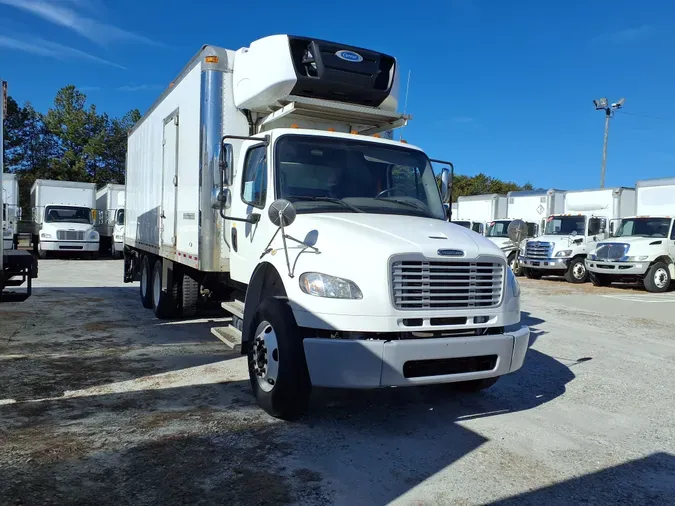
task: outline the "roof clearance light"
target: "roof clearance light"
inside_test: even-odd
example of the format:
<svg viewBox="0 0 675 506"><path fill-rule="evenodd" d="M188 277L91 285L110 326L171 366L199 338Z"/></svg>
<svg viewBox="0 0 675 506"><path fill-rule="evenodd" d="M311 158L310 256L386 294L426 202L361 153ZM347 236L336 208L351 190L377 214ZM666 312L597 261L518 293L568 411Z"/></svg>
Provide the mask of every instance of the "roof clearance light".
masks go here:
<svg viewBox="0 0 675 506"><path fill-rule="evenodd" d="M217 56L206 56L205 58L205 62L208 63L212 63L217 64L219 61L219 57Z"/></svg>
<svg viewBox="0 0 675 506"><path fill-rule="evenodd" d="M406 144L408 143L407 140L401 139L400 142Z"/></svg>
<svg viewBox="0 0 675 506"><path fill-rule="evenodd" d="M357 135L358 133L358 131L354 130L353 131L352 129L350 133L354 135Z"/></svg>
<svg viewBox="0 0 675 506"><path fill-rule="evenodd" d="M372 137L379 138L380 138L380 134L376 133L372 135L374 136Z"/></svg>
<svg viewBox="0 0 675 506"><path fill-rule="evenodd" d="M291 128L298 129L299 127L299 125L294 123L295 124L291 124L290 127Z"/></svg>
<svg viewBox="0 0 675 506"><path fill-rule="evenodd" d="M335 128L331 128L333 127L329 128L328 129L329 132L334 132L336 131Z"/></svg>

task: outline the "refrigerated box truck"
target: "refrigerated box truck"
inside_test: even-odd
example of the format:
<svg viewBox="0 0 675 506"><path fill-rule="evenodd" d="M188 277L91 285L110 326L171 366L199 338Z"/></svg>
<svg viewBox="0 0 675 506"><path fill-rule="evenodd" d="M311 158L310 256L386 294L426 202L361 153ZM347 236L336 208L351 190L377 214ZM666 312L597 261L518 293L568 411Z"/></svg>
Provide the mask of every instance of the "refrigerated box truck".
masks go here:
<svg viewBox="0 0 675 506"><path fill-rule="evenodd" d="M506 217L507 209L507 200L506 196L497 194L483 194L485 195L462 196L458 197L457 202L457 217L452 221L467 222L470 224L467 228L484 235L487 224L495 220Z"/></svg>
<svg viewBox="0 0 675 506"><path fill-rule="evenodd" d="M21 209L19 205L19 191L18 182L15 174L2 173L2 196L3 200L2 209L2 217L3 245L5 250L18 249L18 225L21 218Z"/></svg>
<svg viewBox="0 0 675 506"><path fill-rule="evenodd" d="M590 252L586 262L593 284L597 286L605 286L615 282L641 282L649 292L664 292L670 289L675 278L675 178L640 180L636 184L636 204L635 215L621 220L617 225L610 239L597 243L596 248Z"/></svg>
<svg viewBox="0 0 675 506"><path fill-rule="evenodd" d="M447 201L451 163L431 161L421 148L387 139L387 132L405 124L407 117L397 112L397 59L375 51L309 38L275 34L236 51L204 45L129 134L126 174L125 281L140 280L140 301L161 319L193 314L201 297L220 300L232 317L231 325L212 329L225 342L247 356L251 386L260 406L273 416L290 419L302 413L312 387L373 388L456 382L473 391L489 387L500 376L521 368L528 346L529 328L520 324L520 289L500 250L488 240L447 222L443 201ZM444 182L439 191L436 175Z"/></svg>
<svg viewBox="0 0 675 506"><path fill-rule="evenodd" d="M585 263L587 254L595 248L596 244L609 236L609 225L612 221L635 214L635 188L619 187L565 192L564 213L548 215L543 234L536 238L528 240L520 261L528 277L537 279L545 275L563 275L568 282L575 283L587 282L589 274Z"/></svg>
<svg viewBox="0 0 675 506"><path fill-rule="evenodd" d="M42 258L46 258L48 253L71 254L84 254L91 258L97 258L99 250L99 234L94 227L96 200L96 185L92 183L37 179L30 190L32 213L32 248Z"/></svg>
<svg viewBox="0 0 675 506"><path fill-rule="evenodd" d="M110 251L113 258L122 258L123 252L124 203L125 199L125 185L119 184L108 184L96 191L96 230L98 231L100 239L100 251L105 252Z"/></svg>

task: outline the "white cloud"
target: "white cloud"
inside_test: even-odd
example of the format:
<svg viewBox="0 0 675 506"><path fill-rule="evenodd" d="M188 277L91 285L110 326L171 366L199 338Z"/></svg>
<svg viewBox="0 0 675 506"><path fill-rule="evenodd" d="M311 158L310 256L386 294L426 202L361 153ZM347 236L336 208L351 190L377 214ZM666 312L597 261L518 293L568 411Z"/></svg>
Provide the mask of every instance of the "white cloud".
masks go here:
<svg viewBox="0 0 675 506"><path fill-rule="evenodd" d="M33 37L29 40L0 35L0 47L3 47L41 56L50 57L59 60L70 60L75 59L84 60L107 65L122 69L127 69L120 65L77 49L49 41Z"/></svg>
<svg viewBox="0 0 675 506"><path fill-rule="evenodd" d="M23 10L54 24L67 28L90 40L103 45L108 43L121 41L142 43L152 45L162 45L146 37L122 29L115 26L99 22L76 12L71 6L92 8L91 4L83 0L0 0L0 3Z"/></svg>

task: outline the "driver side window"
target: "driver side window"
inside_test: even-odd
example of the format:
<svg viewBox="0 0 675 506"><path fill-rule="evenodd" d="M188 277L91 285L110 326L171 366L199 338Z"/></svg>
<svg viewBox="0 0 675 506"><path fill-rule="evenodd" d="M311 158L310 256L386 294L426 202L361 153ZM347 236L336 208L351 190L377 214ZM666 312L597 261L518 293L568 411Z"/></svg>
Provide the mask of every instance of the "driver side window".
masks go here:
<svg viewBox="0 0 675 506"><path fill-rule="evenodd" d="M266 146L263 145L252 148L247 152L244 165L241 194L242 201L254 207L263 208L266 200L267 180Z"/></svg>

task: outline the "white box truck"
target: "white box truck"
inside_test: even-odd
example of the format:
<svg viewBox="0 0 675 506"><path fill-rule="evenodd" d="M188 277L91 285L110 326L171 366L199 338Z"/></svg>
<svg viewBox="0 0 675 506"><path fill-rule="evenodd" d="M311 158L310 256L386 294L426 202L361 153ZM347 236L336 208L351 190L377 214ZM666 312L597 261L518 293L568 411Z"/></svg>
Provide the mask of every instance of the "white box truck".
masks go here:
<svg viewBox="0 0 675 506"><path fill-rule="evenodd" d="M32 244L34 252L42 258L46 258L48 253L85 254L91 258L98 258L99 246L99 234L94 228L96 200L96 185L92 183L37 179L31 188L30 195L33 218L32 225Z"/></svg>
<svg viewBox="0 0 675 506"><path fill-rule="evenodd" d="M597 243L596 248L590 253L586 261L592 283L597 286L606 286L613 282L642 282L649 292L666 292L670 287L675 275L675 177L637 181L636 186L636 203L635 216L624 218L617 224L610 239Z"/></svg>
<svg viewBox="0 0 675 506"><path fill-rule="evenodd" d="M125 282L140 280L140 301L162 319L193 313L199 296L219 300L232 316L231 325L212 330L220 339L247 356L251 386L260 406L273 416L289 419L302 414L312 387L373 388L457 382L470 391L486 388L499 377L521 368L528 346L529 328L520 324L520 289L500 250L488 240L447 222L443 202L448 198L449 169L434 173L431 159L418 147L384 138L387 132L406 123L405 116L397 112L397 61L379 52L308 38L274 34L236 51L205 45L129 133L126 176ZM443 181L439 192L436 175Z"/></svg>
<svg viewBox="0 0 675 506"><path fill-rule="evenodd" d="M488 224L485 235L503 250L509 265L517 276L523 275L523 269L517 259L525 246L527 239L536 237L544 227L546 217L557 212L563 212L564 191L554 189L542 191L512 191L507 194L507 209L505 219L497 219ZM512 221L517 219L524 221L527 226L527 236L520 244L516 245L509 239L508 228Z"/></svg>
<svg viewBox="0 0 675 506"><path fill-rule="evenodd" d="M482 194L484 195L461 196L457 198L457 213L454 223L470 229L477 233L484 234L487 224L497 219L506 218L507 208L507 200L506 196L497 194Z"/></svg>
<svg viewBox="0 0 675 506"><path fill-rule="evenodd" d="M100 251L105 252L110 251L113 258L122 258L123 250L125 185L117 184L108 184L96 191L96 230L98 231L100 239Z"/></svg>
<svg viewBox="0 0 675 506"><path fill-rule="evenodd" d="M547 217L543 235L527 241L524 252L520 258L520 262L529 278L538 279L545 275L563 275L569 283L585 283L588 279L588 272L585 262L588 252L593 250L597 242L606 239L609 234L608 224L613 220L634 214L635 206L635 189L621 187L573 191L566 191L564 201L564 212L560 214L553 214Z"/></svg>
<svg viewBox="0 0 675 506"><path fill-rule="evenodd" d="M5 173L2 176L2 197L3 201L2 208L2 225L4 250L18 249L18 225L21 218L21 209L19 205L19 189L17 180L15 174Z"/></svg>

